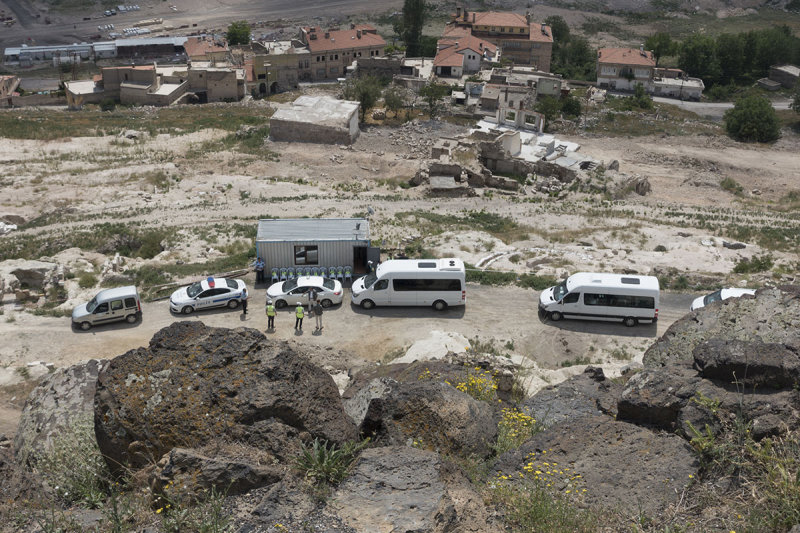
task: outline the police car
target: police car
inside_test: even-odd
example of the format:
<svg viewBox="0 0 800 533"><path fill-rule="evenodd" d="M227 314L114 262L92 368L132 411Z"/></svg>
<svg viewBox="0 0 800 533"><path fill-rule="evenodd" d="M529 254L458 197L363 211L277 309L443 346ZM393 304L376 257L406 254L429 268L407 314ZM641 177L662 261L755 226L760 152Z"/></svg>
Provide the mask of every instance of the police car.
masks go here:
<svg viewBox="0 0 800 533"><path fill-rule="evenodd" d="M204 280L199 281L175 291L170 298L170 310L175 313L189 314L197 310L226 306L234 310L239 306L243 298L243 292L246 288L244 281L232 279L210 277Z"/></svg>

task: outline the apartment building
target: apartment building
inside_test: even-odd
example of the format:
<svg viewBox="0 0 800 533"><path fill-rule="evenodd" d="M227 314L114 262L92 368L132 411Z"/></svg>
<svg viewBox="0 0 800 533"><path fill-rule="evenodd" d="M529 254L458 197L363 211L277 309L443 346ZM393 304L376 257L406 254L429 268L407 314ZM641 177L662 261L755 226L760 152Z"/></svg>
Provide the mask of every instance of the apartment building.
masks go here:
<svg viewBox="0 0 800 533"><path fill-rule="evenodd" d="M271 94L296 89L299 82L311 80L311 54L308 47L295 40L289 41L277 41L255 42L251 43L253 54L253 81L255 90L261 94Z"/></svg>
<svg viewBox="0 0 800 533"><path fill-rule="evenodd" d="M451 15L451 21L445 31L445 35L457 28L467 29L475 37L486 40L500 47L502 56L517 65L525 65L534 67L541 71L549 72L551 63L553 40L552 31L548 25L534 22L531 13L524 15L507 12L471 12L458 6L456 13Z"/></svg>
<svg viewBox="0 0 800 533"><path fill-rule="evenodd" d="M653 53L642 48L638 49L626 48L605 48L598 50L597 65L597 82L599 87L622 90L634 90L637 84L641 84L648 92L652 92L653 86L652 82L653 74L656 64Z"/></svg>
<svg viewBox="0 0 800 533"><path fill-rule="evenodd" d="M377 34L377 30L372 25L359 25L351 24L349 29L344 30L333 28L324 31L319 27L300 27L300 42L309 49L309 66L300 70L301 79L313 81L344 77L347 67L361 57L383 57L386 41Z"/></svg>

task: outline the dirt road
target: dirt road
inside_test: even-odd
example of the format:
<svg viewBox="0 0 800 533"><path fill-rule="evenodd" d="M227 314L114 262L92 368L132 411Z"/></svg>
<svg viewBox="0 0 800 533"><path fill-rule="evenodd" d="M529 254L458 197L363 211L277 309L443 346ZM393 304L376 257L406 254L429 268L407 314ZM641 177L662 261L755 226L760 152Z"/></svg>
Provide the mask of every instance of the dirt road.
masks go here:
<svg viewBox="0 0 800 533"><path fill-rule="evenodd" d="M702 117L717 120L722 120L725 111L734 107L734 103L730 102L705 102L683 101L672 98L657 97L653 97L654 101L662 103L671 104L695 113ZM771 102L774 109L779 110L784 110L789 109L790 100L775 100Z"/></svg>

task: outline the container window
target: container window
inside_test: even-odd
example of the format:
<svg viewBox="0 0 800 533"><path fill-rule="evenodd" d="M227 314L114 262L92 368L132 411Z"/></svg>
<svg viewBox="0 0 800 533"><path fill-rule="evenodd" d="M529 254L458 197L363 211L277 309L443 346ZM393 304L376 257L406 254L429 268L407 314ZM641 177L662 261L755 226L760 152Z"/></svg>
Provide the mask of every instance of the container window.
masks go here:
<svg viewBox="0 0 800 533"><path fill-rule="evenodd" d="M319 265L318 256L318 246L295 246L294 249L295 261L295 265Z"/></svg>

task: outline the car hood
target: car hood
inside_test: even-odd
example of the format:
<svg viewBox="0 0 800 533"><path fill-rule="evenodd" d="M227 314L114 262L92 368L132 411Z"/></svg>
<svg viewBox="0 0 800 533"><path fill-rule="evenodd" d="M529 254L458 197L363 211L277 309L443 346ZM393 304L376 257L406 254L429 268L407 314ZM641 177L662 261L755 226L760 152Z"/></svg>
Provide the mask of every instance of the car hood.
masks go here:
<svg viewBox="0 0 800 533"><path fill-rule="evenodd" d="M170 295L170 300L176 302L180 302L190 300L187 293L187 287L183 287L173 292L171 296Z"/></svg>
<svg viewBox="0 0 800 533"><path fill-rule="evenodd" d="M87 310L87 304L81 304L74 309L72 313L72 319L75 320L91 315Z"/></svg>
<svg viewBox="0 0 800 533"><path fill-rule="evenodd" d="M275 297L280 296L284 294L282 290L281 289L280 285L276 284L277 285L270 286L267 290L267 296L271 297Z"/></svg>
<svg viewBox="0 0 800 533"><path fill-rule="evenodd" d="M690 310L693 311L704 307L704 302L705 296L701 296L695 299L694 299L690 307Z"/></svg>
<svg viewBox="0 0 800 533"><path fill-rule="evenodd" d="M351 291L353 294L357 294L363 291L364 289L364 282L363 277L361 277L352 282Z"/></svg>
<svg viewBox="0 0 800 533"><path fill-rule="evenodd" d="M554 303L555 301L553 297L554 289L555 288L551 287L550 288L543 290L540 294L539 300L540 304L545 306Z"/></svg>

